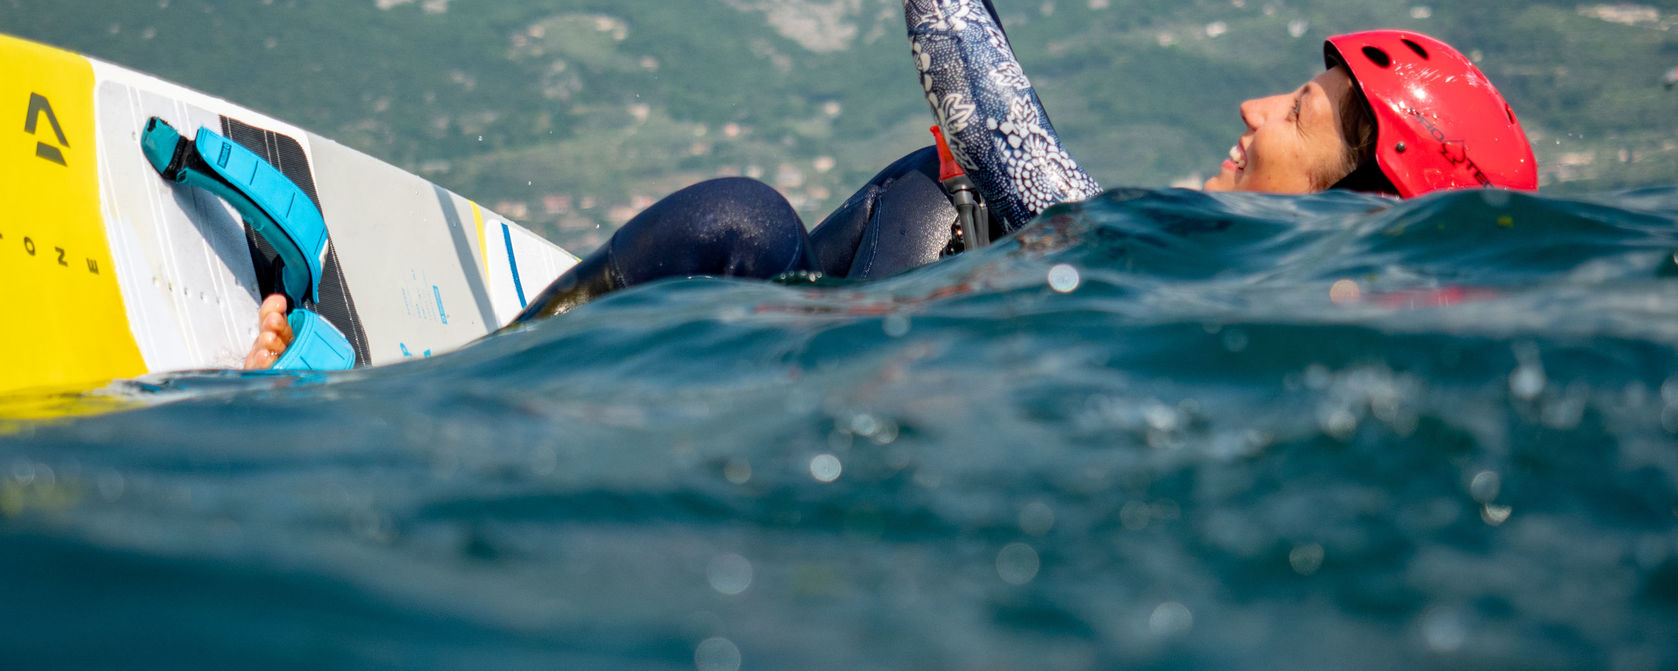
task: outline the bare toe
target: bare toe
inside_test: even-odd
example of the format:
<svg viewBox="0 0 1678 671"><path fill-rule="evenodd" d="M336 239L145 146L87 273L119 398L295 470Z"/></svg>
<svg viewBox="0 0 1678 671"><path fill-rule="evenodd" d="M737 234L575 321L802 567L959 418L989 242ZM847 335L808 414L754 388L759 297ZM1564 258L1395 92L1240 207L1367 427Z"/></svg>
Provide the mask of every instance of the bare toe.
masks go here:
<svg viewBox="0 0 1678 671"><path fill-rule="evenodd" d="M278 294L272 294L265 299L259 309L259 332L244 362L244 369L249 370L262 370L271 368L293 339L293 334L285 315L287 300L285 296Z"/></svg>

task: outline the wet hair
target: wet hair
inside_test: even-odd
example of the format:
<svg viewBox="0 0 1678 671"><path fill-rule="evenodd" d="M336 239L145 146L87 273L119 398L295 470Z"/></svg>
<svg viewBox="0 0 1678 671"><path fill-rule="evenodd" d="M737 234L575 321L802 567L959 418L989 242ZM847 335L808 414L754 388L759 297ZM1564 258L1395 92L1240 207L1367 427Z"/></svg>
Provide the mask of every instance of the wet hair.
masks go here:
<svg viewBox="0 0 1678 671"><path fill-rule="evenodd" d="M1339 114L1341 135L1347 146L1346 154L1342 166L1348 172L1328 188L1395 195L1399 192L1381 169L1376 158L1378 127L1371 104L1354 79L1348 94L1340 103ZM1336 63L1334 67L1344 67L1343 63Z"/></svg>

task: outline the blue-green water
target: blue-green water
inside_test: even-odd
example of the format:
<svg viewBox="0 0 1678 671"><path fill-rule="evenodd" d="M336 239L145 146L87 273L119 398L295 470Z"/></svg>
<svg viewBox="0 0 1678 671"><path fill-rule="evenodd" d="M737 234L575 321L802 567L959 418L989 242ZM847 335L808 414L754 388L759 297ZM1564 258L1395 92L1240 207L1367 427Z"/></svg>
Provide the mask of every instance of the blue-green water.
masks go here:
<svg viewBox="0 0 1678 671"><path fill-rule="evenodd" d="M24 423L0 439L0 647L8 667L317 667L685 669L1534 668L1662 669L1678 663L1678 188L1573 200L1468 191L1399 203L1340 193L1294 198L1165 191L1118 193L1065 209L993 247L875 284L812 287L702 279L661 283L615 295L548 322L415 363L327 376L180 375L117 385L140 409L52 423Z"/></svg>

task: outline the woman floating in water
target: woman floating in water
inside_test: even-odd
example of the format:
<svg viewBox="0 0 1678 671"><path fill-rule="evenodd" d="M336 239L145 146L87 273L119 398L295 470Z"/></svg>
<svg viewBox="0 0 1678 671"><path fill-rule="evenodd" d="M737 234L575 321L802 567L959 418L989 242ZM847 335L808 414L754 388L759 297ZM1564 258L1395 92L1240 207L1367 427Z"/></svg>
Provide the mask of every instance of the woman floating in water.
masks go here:
<svg viewBox="0 0 1678 671"><path fill-rule="evenodd" d="M1435 39L1408 31L1380 30L1331 37L1323 44L1326 69L1294 91L1243 102L1238 109L1245 128L1205 190L1302 194L1337 188L1407 197L1441 189L1479 187L1536 190L1536 161L1513 111L1484 75L1457 50ZM933 146L906 155L882 171L809 232L785 198L764 183L742 177L704 181L671 194L631 219L600 247L542 291L514 321L515 325L565 312L610 291L668 277L706 275L769 279L797 271L857 279L888 276L968 248ZM977 239L1012 233L1053 204L1088 199L1101 190L1063 146L1011 49L990 0L903 0L911 53L950 156L970 177L993 219ZM290 340L282 299L268 298L261 313L261 333L246 362L247 368L268 368Z"/></svg>

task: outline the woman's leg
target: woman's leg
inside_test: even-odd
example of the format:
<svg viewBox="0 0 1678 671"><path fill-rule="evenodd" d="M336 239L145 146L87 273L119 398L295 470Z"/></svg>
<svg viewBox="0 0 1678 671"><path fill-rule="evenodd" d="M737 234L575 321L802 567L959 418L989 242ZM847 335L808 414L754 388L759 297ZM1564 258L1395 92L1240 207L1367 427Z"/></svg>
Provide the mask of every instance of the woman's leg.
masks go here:
<svg viewBox="0 0 1678 671"><path fill-rule="evenodd" d="M671 194L637 215L612 235L607 242L554 281L529 303L513 324L560 314L610 291L663 278L700 275L770 278L795 270L815 270L807 234L797 214L785 198L764 183L744 178L722 178L699 183Z"/></svg>
<svg viewBox="0 0 1678 671"><path fill-rule="evenodd" d="M938 179L938 157L933 147L925 147L901 158L878 173L810 233L811 243L822 272L828 276L861 279L884 277L934 262L943 256L950 242L956 211Z"/></svg>

